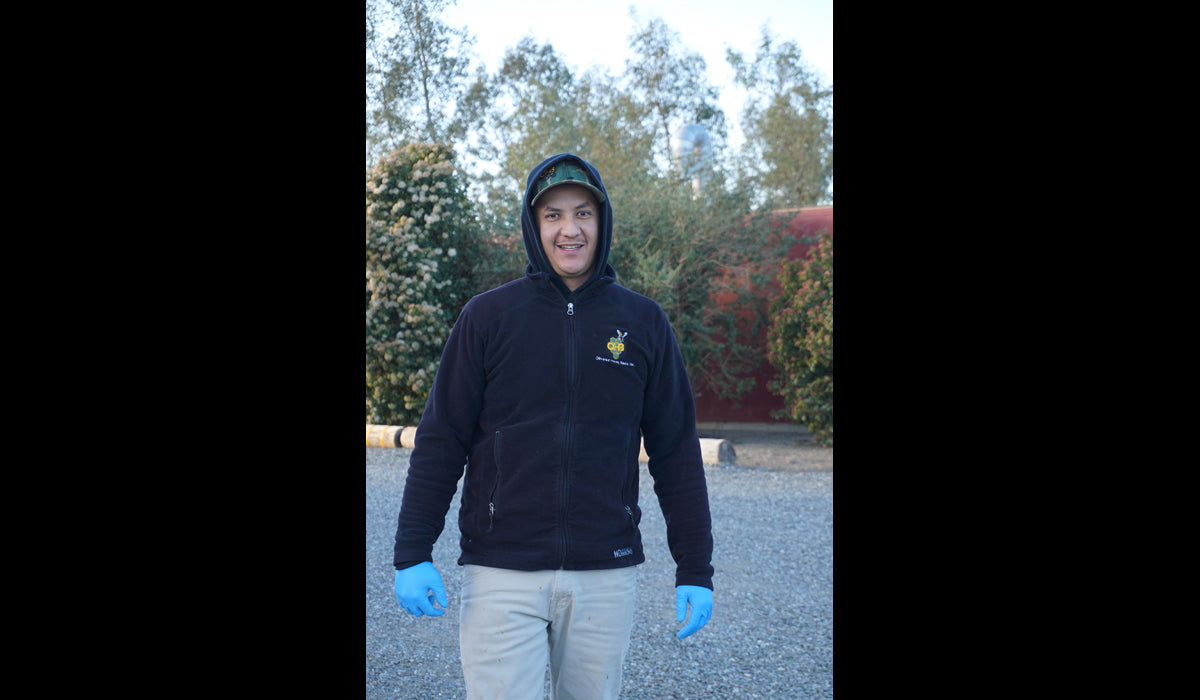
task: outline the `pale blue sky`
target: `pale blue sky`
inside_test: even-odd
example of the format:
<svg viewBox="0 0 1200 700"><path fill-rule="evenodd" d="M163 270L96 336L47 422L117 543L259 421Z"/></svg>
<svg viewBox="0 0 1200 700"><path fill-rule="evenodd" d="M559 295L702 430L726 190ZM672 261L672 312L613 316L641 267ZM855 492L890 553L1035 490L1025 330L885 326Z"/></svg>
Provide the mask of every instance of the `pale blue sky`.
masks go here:
<svg viewBox="0 0 1200 700"><path fill-rule="evenodd" d="M459 0L447 9L442 18L450 27L465 27L476 37L475 51L490 73L495 71L505 50L515 45L521 37L529 33L540 43L550 42L569 66L581 73L593 64L609 68L614 75L622 72L628 52L628 37L635 27L656 16L679 33L683 46L704 56L710 81L722 92L721 106L735 126L730 135L733 142L741 140L736 127L745 94L734 88L732 72L724 57L727 46L752 59L764 22L777 41L794 41L800 48L803 56L822 76L826 84L833 84L833 0L628 0L609 3L517 0ZM629 7L637 8L638 22L630 18Z"/></svg>

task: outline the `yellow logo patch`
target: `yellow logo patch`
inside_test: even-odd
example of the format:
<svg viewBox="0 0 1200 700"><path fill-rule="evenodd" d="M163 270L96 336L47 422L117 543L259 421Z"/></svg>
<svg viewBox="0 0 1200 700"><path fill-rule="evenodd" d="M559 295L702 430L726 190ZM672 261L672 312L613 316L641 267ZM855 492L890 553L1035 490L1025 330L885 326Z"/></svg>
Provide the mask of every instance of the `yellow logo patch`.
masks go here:
<svg viewBox="0 0 1200 700"><path fill-rule="evenodd" d="M618 359L625 348L623 340L628 334L628 332L623 332L618 329L616 337L610 337L606 347L614 359Z"/></svg>

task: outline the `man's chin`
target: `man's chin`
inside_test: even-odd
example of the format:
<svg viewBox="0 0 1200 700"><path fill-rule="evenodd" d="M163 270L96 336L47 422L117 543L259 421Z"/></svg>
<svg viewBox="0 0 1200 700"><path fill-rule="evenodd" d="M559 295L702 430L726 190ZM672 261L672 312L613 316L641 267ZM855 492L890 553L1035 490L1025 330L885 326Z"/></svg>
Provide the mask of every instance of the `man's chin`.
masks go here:
<svg viewBox="0 0 1200 700"><path fill-rule="evenodd" d="M573 268L564 268L556 267L555 271L564 282L568 284L581 284L588 279L594 269L590 267L582 271L578 271Z"/></svg>

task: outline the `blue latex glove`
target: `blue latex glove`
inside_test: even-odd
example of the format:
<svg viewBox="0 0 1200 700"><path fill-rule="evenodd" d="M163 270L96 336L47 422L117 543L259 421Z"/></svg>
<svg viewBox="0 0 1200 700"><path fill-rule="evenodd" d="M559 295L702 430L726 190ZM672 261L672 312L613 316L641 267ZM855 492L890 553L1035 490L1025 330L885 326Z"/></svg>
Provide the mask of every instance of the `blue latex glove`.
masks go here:
<svg viewBox="0 0 1200 700"><path fill-rule="evenodd" d="M439 616L444 614L448 601L441 576L432 563L424 562L405 569L396 571L394 589L399 605L406 611L418 617L424 615ZM441 608L434 607L435 598Z"/></svg>
<svg viewBox="0 0 1200 700"><path fill-rule="evenodd" d="M712 590L704 587L682 585L676 587L676 598L677 622L683 622L688 607L690 606L691 612L688 624L676 635L680 640L689 636L703 627L711 617L713 604Z"/></svg>

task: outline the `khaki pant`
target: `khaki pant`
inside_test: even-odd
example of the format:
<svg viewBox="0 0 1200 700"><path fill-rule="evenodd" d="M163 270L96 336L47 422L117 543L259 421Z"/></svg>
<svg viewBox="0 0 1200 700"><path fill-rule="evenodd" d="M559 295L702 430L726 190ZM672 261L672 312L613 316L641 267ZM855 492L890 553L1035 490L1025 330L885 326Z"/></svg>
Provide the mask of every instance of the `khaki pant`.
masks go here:
<svg viewBox="0 0 1200 700"><path fill-rule="evenodd" d="M556 700L600 700L617 698L621 687L622 667L630 638L636 593L636 567L594 571L547 571L527 572L468 565L464 569L461 593L460 624L461 657L469 700L542 700L546 667L550 664L552 696Z"/></svg>

